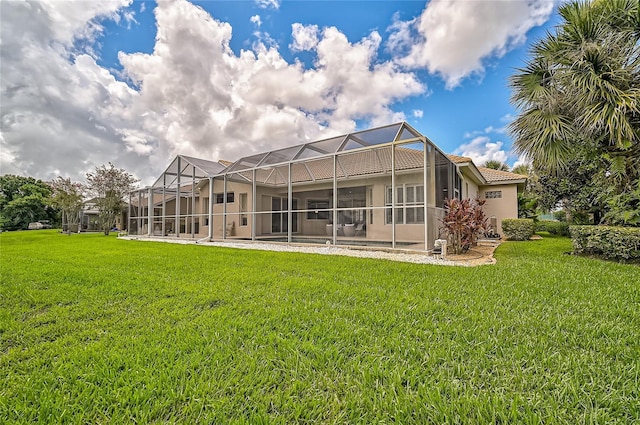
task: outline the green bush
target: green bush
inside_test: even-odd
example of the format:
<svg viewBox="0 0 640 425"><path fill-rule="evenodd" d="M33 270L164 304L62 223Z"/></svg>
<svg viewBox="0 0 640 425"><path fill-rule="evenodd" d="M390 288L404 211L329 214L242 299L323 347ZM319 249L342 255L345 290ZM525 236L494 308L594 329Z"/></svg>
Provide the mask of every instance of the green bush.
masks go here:
<svg viewBox="0 0 640 425"><path fill-rule="evenodd" d="M572 211L571 214L570 218L570 222L574 225L586 225L593 224L593 220L592 219L587 212L581 211Z"/></svg>
<svg viewBox="0 0 640 425"><path fill-rule="evenodd" d="M566 212L563 210L559 210L561 211L554 211L553 214L554 218L559 221L562 222L566 222Z"/></svg>
<svg viewBox="0 0 640 425"><path fill-rule="evenodd" d="M535 225L533 219L503 219L502 222L502 229L505 236L507 240L527 240L534 234L535 230Z"/></svg>
<svg viewBox="0 0 640 425"><path fill-rule="evenodd" d="M611 226L569 226L575 254L580 254L595 255L607 259L622 261L640 261L640 228L615 227Z"/></svg>
<svg viewBox="0 0 640 425"><path fill-rule="evenodd" d="M568 223L564 222L557 221L551 220L541 220L536 223L535 230L536 232L545 231L555 235L565 236L569 236L569 227Z"/></svg>
<svg viewBox="0 0 640 425"><path fill-rule="evenodd" d="M556 222L552 220L540 220L535 223L535 232L539 232L543 231L550 232L551 223L552 223Z"/></svg>

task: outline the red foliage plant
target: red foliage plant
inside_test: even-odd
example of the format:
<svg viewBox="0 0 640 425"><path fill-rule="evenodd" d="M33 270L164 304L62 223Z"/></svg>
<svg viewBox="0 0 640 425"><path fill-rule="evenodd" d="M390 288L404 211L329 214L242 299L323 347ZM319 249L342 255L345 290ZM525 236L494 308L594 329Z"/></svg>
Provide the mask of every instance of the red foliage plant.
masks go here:
<svg viewBox="0 0 640 425"><path fill-rule="evenodd" d="M442 224L441 229L446 235L449 243L454 253L459 254L469 249L471 246L476 244L478 237L485 233L487 229L487 219L482 208L485 202L484 200L476 199L465 199L461 200L455 199L449 199L445 201L445 216L440 220Z"/></svg>

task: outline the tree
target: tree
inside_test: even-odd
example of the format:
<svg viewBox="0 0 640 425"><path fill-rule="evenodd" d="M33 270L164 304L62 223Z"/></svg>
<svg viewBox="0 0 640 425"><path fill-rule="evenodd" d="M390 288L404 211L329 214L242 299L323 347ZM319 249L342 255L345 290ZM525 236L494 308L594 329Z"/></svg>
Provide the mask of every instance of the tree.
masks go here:
<svg viewBox="0 0 640 425"><path fill-rule="evenodd" d="M510 171L511 173L523 175L528 176L530 176L534 173L530 164L520 164L520 165L513 167Z"/></svg>
<svg viewBox="0 0 640 425"><path fill-rule="evenodd" d="M27 229L30 222L41 220L45 220L55 221L56 215L56 211L49 204L49 198L51 191L48 185L40 180L29 177L10 175L0 176L0 227L4 230L22 230Z"/></svg>
<svg viewBox="0 0 640 425"><path fill-rule="evenodd" d="M87 174L87 189L95 198L96 206L99 212L99 219L100 225L105 235L109 235L110 229L115 225L116 217L123 212L126 205L125 198L129 192L133 190L138 180L124 170L116 168L111 162L108 167L104 165L96 167L95 171Z"/></svg>
<svg viewBox="0 0 640 425"><path fill-rule="evenodd" d="M567 221L578 224L582 217L593 215L593 223L598 225L604 213L603 189L608 183L601 180L602 164L600 158L583 152L576 152L575 157L568 161L567 166L550 173L543 169L536 173L536 177L533 181L533 192L537 195L539 207L544 211L549 211L559 207L566 211Z"/></svg>
<svg viewBox="0 0 640 425"><path fill-rule="evenodd" d="M487 219L482 208L486 201L477 199L473 200L467 199L461 200L455 199L445 200L445 216L440 220L442 224L442 230L446 233L452 248L455 254L459 254L476 244L478 237L484 233L487 229Z"/></svg>
<svg viewBox="0 0 640 425"><path fill-rule="evenodd" d="M481 166L483 167L501 171L509 171L510 167L508 166L509 165L498 160L488 160L482 165Z"/></svg>
<svg viewBox="0 0 640 425"><path fill-rule="evenodd" d="M70 178L63 178L59 176L49 183L52 190L51 203L60 210L62 217L63 232L65 229L70 236L72 227L78 226L80 213L83 205L83 199L85 190L85 186L81 183L72 182Z"/></svg>
<svg viewBox="0 0 640 425"><path fill-rule="evenodd" d="M572 161L586 157L594 158L592 162L598 168L588 186L599 187L601 194L631 194L638 187L640 175L640 15L637 0L598 0L591 2L572 2L561 5L558 10L562 20L555 33L551 33L532 47L530 61L511 78L512 101L521 111L510 127L516 152L532 158L534 170L541 175L560 176L570 171ZM599 203L609 205L606 199L600 199Z"/></svg>

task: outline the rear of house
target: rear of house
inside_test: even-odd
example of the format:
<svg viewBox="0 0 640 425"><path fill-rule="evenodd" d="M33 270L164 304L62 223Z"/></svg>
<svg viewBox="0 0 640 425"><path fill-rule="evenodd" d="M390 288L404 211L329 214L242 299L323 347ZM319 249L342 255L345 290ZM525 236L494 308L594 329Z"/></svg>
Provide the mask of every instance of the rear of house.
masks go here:
<svg viewBox="0 0 640 425"><path fill-rule="evenodd" d="M441 237L439 220L443 215L444 200L453 197L498 196L489 192L501 191L501 197L487 199L486 213L501 218L517 217L517 183L506 180L498 185L487 179L489 173L464 161L460 163L445 154L427 138L405 123L399 123L245 157L233 162L211 161L178 155L152 186L132 193L129 211L129 233L152 236L220 240L257 240L277 242L325 244L432 250L435 240Z"/></svg>

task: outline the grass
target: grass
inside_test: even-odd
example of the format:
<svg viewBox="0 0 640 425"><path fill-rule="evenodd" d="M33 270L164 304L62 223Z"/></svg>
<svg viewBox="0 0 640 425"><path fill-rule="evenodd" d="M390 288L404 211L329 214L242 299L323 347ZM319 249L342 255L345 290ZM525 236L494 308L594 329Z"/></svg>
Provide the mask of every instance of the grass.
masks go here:
<svg viewBox="0 0 640 425"><path fill-rule="evenodd" d="M640 423L640 267L569 256L570 240L546 235L542 241L504 243L497 250L498 265L470 268L418 265L345 257L257 251L130 241L90 234L66 236L51 230L0 234L0 423L416 423L420 424L465 423Z"/></svg>

